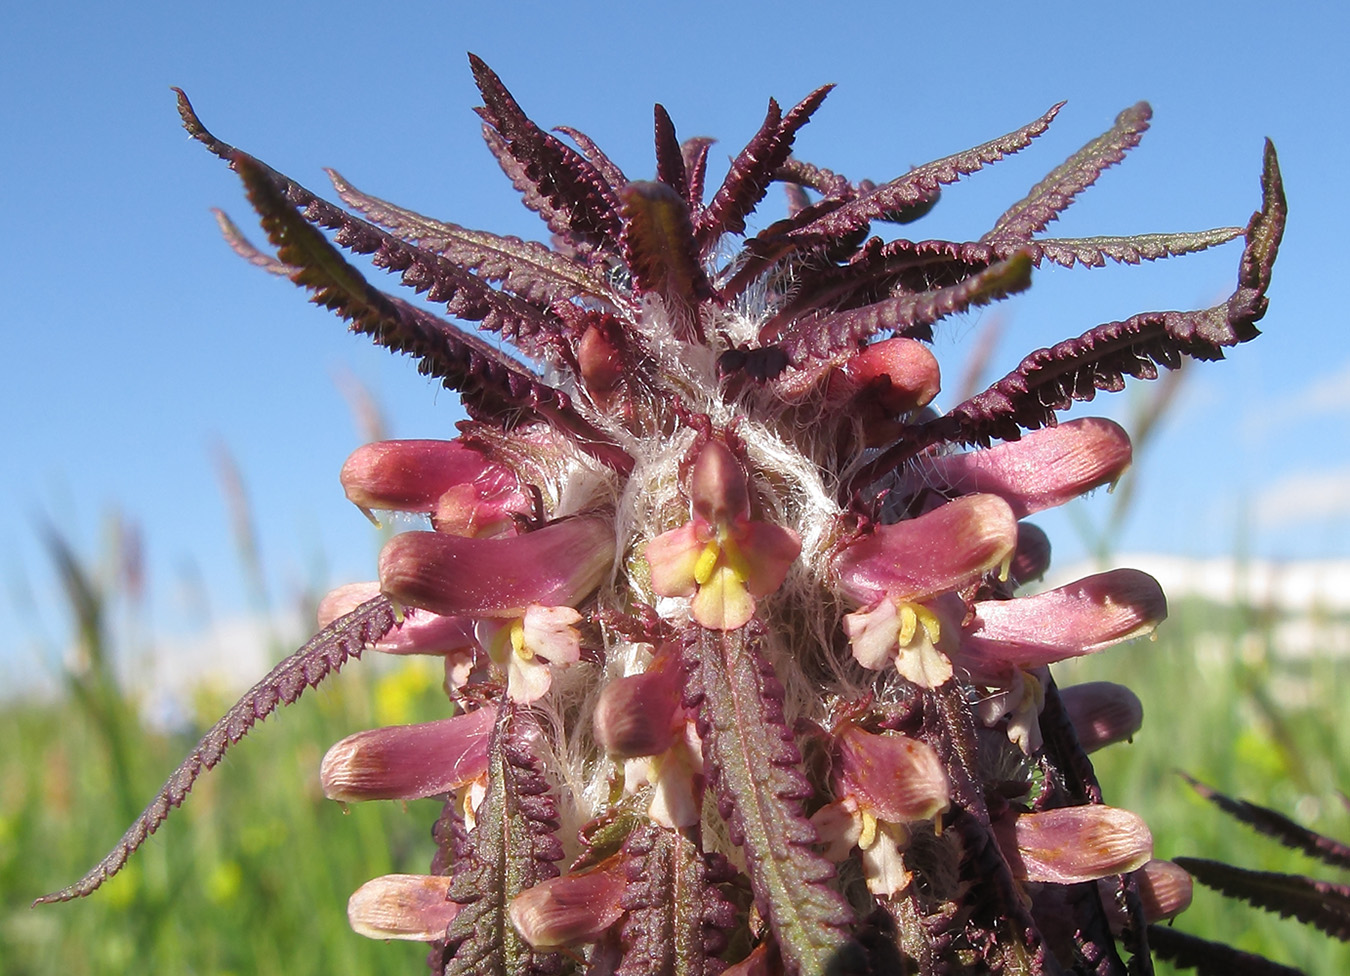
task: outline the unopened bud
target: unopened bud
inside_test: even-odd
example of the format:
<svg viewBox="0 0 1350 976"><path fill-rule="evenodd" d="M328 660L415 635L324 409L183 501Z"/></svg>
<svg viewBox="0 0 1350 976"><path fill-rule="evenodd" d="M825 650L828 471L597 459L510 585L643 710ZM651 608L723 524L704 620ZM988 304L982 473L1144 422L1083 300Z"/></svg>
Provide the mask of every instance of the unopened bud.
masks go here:
<svg viewBox="0 0 1350 976"><path fill-rule="evenodd" d="M1129 740L1142 727L1143 707L1139 697L1127 687L1112 682L1100 681L1068 686L1059 689L1061 700L1082 748L1089 753L1114 743Z"/></svg>
<svg viewBox="0 0 1350 976"><path fill-rule="evenodd" d="M355 932L368 938L384 940L391 939L428 942L443 939L460 906L449 898L450 877L413 875L387 875L372 880L361 886L350 898L348 904L349 923Z"/></svg>

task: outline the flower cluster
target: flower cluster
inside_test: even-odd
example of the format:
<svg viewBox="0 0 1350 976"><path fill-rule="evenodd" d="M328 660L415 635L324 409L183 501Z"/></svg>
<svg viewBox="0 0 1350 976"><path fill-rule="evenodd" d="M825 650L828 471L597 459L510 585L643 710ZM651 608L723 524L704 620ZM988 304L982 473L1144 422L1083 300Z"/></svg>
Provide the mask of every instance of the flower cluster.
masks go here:
<svg viewBox="0 0 1350 976"><path fill-rule="evenodd" d="M331 748L321 768L324 791L339 801L444 796L430 873L372 879L348 903L352 926L368 936L428 941L436 973L529 973L1125 972L1122 951L1148 966L1147 922L1179 912L1190 896L1183 871L1153 859L1149 830L1137 816L1105 804L1086 753L1135 734L1143 712L1128 688L1103 684L1057 689L1048 666L1150 633L1167 614L1163 592L1147 574L1119 569L1030 596L1018 591L1046 572L1050 545L1027 517L1118 479L1131 461L1127 433L1105 419L1056 423L1059 410L1191 357L1207 359L1255 335L1285 214L1275 153L1266 148L1263 205L1244 228L1133 237L1049 238L1041 232L1147 128L1148 106L1133 106L971 242L883 240L871 226L914 222L936 203L940 188L1029 145L1060 108L1000 138L881 183L856 182L793 156L794 136L829 93L822 87L785 113L776 102L721 184L707 193L708 138L678 139L664 108L655 107L656 179L635 182L579 131L566 142L532 123L488 66L472 58L488 149L553 235L552 247L424 218L332 178L346 211L212 136L180 97L187 129L242 177L276 255L259 252L227 221L232 245L459 392L470 417L453 441L390 441L361 447L342 468L342 486L359 509L424 515L430 529L395 535L380 555L378 581L341 588L323 603L320 633L230 712L103 864L55 899L87 894L112 872L251 723L363 650L442 657L453 714L427 724L359 732ZM939 367L925 344L938 320L1026 288L1034 266L1152 259L1201 250L1241 236L1245 241L1235 293L1212 309L1142 314L1035 352L991 388L938 414ZM499 336L516 354L369 284L336 248L367 255L456 318ZM787 187L788 215L747 238L747 220L774 182Z"/></svg>

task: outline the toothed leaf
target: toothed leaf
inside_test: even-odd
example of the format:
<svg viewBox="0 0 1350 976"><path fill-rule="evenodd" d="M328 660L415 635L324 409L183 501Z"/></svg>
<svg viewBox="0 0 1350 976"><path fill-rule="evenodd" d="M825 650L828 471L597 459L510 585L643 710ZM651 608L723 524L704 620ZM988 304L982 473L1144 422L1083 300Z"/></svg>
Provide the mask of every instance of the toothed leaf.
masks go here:
<svg viewBox="0 0 1350 976"><path fill-rule="evenodd" d="M468 836L465 863L457 864L448 896L463 905L447 931L443 976L522 976L557 972L562 962L556 953L536 953L517 932L508 915L509 902L522 891L559 874L555 863L564 853L556 834L559 826L555 807L540 763L533 753L532 740L541 734L535 717L503 695L489 744L487 792L477 811L477 823Z"/></svg>
<svg viewBox="0 0 1350 976"><path fill-rule="evenodd" d="M214 767L233 744L239 742L256 723L263 720L280 706L294 703L308 687L314 687L329 675L337 672L350 658L359 657L364 648L385 636L396 624L393 608L385 597L376 597L329 624L256 684L212 726L163 785L156 796L109 853L80 880L60 890L37 898L34 904L66 901L89 895L122 869L128 859L186 798L201 773Z"/></svg>
<svg viewBox="0 0 1350 976"><path fill-rule="evenodd" d="M413 246L431 251L490 281L500 281L505 289L529 302L542 303L578 296L592 296L613 302L620 299L606 285L587 269L535 242L473 230L429 218L358 190L333 169L328 174L340 198L351 207Z"/></svg>
<svg viewBox="0 0 1350 976"><path fill-rule="evenodd" d="M1205 940L1166 926L1150 925L1148 931L1150 945L1156 957L1171 962L1177 968L1185 970L1194 969L1198 976L1306 976L1303 970L1283 965L1257 955L1238 950L1222 943Z"/></svg>
<svg viewBox="0 0 1350 976"><path fill-rule="evenodd" d="M1002 259L1019 250L1029 253L1038 266L1043 259L1065 267L1071 267L1076 263L1088 267L1102 267L1109 261L1130 264L1199 252L1242 236L1242 228L1229 227L1189 233L1144 234L1127 236L1107 236L1083 238L1042 238L1028 241L1010 238L991 239L987 241L993 254Z"/></svg>
<svg viewBox="0 0 1350 976"><path fill-rule="evenodd" d="M951 155L916 168L903 176L868 191L816 221L794 232L792 237L811 240L826 239L845 234L878 219L887 219L888 215L936 201L940 188L1024 148L1037 136L1045 131L1064 103L1059 103L1036 120L1014 131L973 149Z"/></svg>
<svg viewBox="0 0 1350 976"><path fill-rule="evenodd" d="M811 849L819 838L803 812L803 802L812 792L800 769L801 756L782 714L782 688L759 648L759 624L753 623L734 631L714 631L694 626L686 636L686 653L690 675L686 690L686 705L698 708L698 727L721 815L727 822L733 843L744 850L757 905L774 933L789 973L807 976L828 971L849 948L847 928L852 918L848 906L831 886L835 867Z"/></svg>
<svg viewBox="0 0 1350 976"><path fill-rule="evenodd" d="M1229 797L1183 773L1183 777L1198 794L1216 805L1222 810L1261 833L1274 838L1283 844L1334 867L1350 869L1350 846L1309 830L1274 810L1239 799Z"/></svg>
<svg viewBox="0 0 1350 976"><path fill-rule="evenodd" d="M1093 184L1103 170L1121 161L1127 151L1137 145L1148 126L1152 111L1147 103L1141 102L1122 111L1117 117L1111 129L1088 143L1036 185L1025 198L1007 210L981 240L1005 237L1025 240L1042 230L1072 204L1077 194Z"/></svg>
<svg viewBox="0 0 1350 976"><path fill-rule="evenodd" d="M763 198L778 168L787 160L796 134L823 101L833 86L827 85L813 91L783 117L777 103L770 98L768 113L761 128L732 163L729 172L711 202L698 216L696 235L701 249L705 252L724 234L741 234L745 228L745 218Z"/></svg>
<svg viewBox="0 0 1350 976"><path fill-rule="evenodd" d="M1202 884L1216 890L1229 897L1239 899L1283 917L1293 917L1343 941L1350 941L1350 887L1311 879L1303 876L1250 870L1207 859L1178 857L1173 860Z"/></svg>
<svg viewBox="0 0 1350 976"><path fill-rule="evenodd" d="M502 140L501 147L520 168L510 176L525 180L533 191L526 195L526 204L539 211L553 232L588 243L601 244L616 253L619 237L618 202L606 180L595 166L555 137L537 127L525 114L494 72L472 53L469 57L474 77L485 103L479 113ZM533 205L540 200L547 201L547 210Z"/></svg>

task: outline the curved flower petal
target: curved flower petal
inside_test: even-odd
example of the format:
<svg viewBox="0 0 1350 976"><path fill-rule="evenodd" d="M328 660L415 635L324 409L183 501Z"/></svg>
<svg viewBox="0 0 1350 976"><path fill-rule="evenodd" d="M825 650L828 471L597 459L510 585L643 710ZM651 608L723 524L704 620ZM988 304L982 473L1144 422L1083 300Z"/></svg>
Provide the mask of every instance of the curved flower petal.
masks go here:
<svg viewBox="0 0 1350 976"><path fill-rule="evenodd" d="M964 493L993 493L1007 500L1017 518L1060 505L1092 489L1117 481L1131 463L1132 451L1128 435L1117 423L1101 418L1082 418L1024 434L1020 439L986 449L934 458L921 470L926 484L941 484Z"/></svg>
<svg viewBox="0 0 1350 976"><path fill-rule="evenodd" d="M449 655L457 652L478 650L474 618L463 616L444 616L410 607L404 609L403 620L373 645L374 650L390 654ZM381 593L379 581L344 585L330 592L320 602L317 614L319 628L323 627Z"/></svg>
<svg viewBox="0 0 1350 976"><path fill-rule="evenodd" d="M679 527L656 536L649 541L644 554L649 564L652 588L657 595L675 597L691 597L697 589L696 569L707 543L699 538L698 527L691 521Z"/></svg>
<svg viewBox="0 0 1350 976"><path fill-rule="evenodd" d="M1129 811L1101 805L1085 805L1017 815L995 822L993 832L1014 876L1023 880L1070 884L1133 871L1147 862L1152 854L1152 837L1144 821Z"/></svg>
<svg viewBox="0 0 1350 976"><path fill-rule="evenodd" d="M1131 739L1142 727L1143 706L1137 695L1126 686L1101 680L1059 688L1061 700L1084 752L1090 753L1111 744Z"/></svg>
<svg viewBox="0 0 1350 976"><path fill-rule="evenodd" d="M885 595L900 601L919 601L966 585L1009 560L1017 542L1017 524L1007 503L995 495L979 494L960 497L916 518L877 527L875 531L847 545L836 558L833 569L845 594L862 604L870 604Z"/></svg>
<svg viewBox="0 0 1350 976"><path fill-rule="evenodd" d="M496 707L484 706L470 713L428 723L372 729L348 736L329 749L322 762L320 777L325 796L336 800L415 799L451 792L486 773L488 739L496 714Z"/></svg>
<svg viewBox="0 0 1350 976"><path fill-rule="evenodd" d="M505 466L488 461L482 454L458 441L426 440L387 440L364 445L351 454L343 465L340 479L347 497L369 515L373 509L432 514L444 494L460 486L469 490L459 495L464 503L483 503L495 508L498 520L503 511L529 512L529 502L520 491L517 477Z"/></svg>
<svg viewBox="0 0 1350 976"><path fill-rule="evenodd" d="M897 732L874 734L850 724L841 731L836 740L836 761L833 772L836 795L855 797L859 807L880 819L894 823L930 820L949 807L949 785L943 765L931 746Z"/></svg>
<svg viewBox="0 0 1350 976"><path fill-rule="evenodd" d="M408 532L395 537L383 548L379 563L382 592L400 603L445 615L517 616L532 604L551 606L569 605L586 597L612 569L615 545L612 525L602 518L578 517L559 521L516 537L476 539L431 532Z"/></svg>
<svg viewBox="0 0 1350 976"><path fill-rule="evenodd" d="M547 949L578 945L596 941L606 929L624 914L620 903L627 883L625 858L615 855L594 868L546 880L521 892L511 902L508 908L509 917L522 938L536 949Z"/></svg>
<svg viewBox="0 0 1350 976"><path fill-rule="evenodd" d="M975 675L996 675L1014 667L1028 668L1087 654L1152 632L1167 615L1166 599L1158 583L1149 575L1133 569L1121 569L1095 575L1035 596L975 603L973 618L962 631L960 657L963 665Z"/></svg>

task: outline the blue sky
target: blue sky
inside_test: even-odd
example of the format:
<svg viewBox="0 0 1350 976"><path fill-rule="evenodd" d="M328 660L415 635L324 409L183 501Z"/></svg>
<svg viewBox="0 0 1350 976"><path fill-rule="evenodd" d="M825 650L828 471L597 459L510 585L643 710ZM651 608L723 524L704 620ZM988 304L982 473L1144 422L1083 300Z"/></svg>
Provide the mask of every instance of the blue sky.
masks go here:
<svg viewBox="0 0 1350 976"><path fill-rule="evenodd" d="M932 5L852 3L825 17L821 4L498 3L493 5L312 3L57 3L10 5L0 15L0 171L6 191L0 253L8 373L0 387L8 444L0 481L9 516L0 528L0 682L26 672L68 636L39 532L50 523L91 559L101 551L108 512L119 512L143 532L148 585L143 624L152 632L179 632L250 609L212 452L223 444L241 468L273 599L372 573L378 537L341 495L336 471L361 438L341 389L352 378L377 398L393 436L452 436L456 398L417 375L412 364L368 347L289 285L237 261L220 241L208 208L218 206L253 226L234 176L179 129L169 85L183 86L212 130L323 193L330 165L365 190L463 225L537 237L543 227L522 207L480 141L465 50L483 55L540 125L572 124L591 135L635 179L651 175L651 103L662 101L682 135L716 135L721 165L758 127L768 95L790 104L824 81L839 85L796 143L800 155L854 177L880 179L1012 129L1068 98L1055 127L1031 149L951 188L918 234L974 238L1043 174L1139 98L1154 104L1154 127L1135 152L1068 211L1055 233L1069 236L1241 225L1257 203L1262 137L1277 143L1292 209L1261 339L1189 374L1175 409L1139 462L1137 496L1117 547L1202 556L1241 551L1276 559L1350 556L1350 340L1334 292L1344 274L1338 238L1347 220L1347 12L1338 5L1256 3L1083 5L967 4L958 16ZM989 380L1033 349L1140 310L1208 306L1232 288L1237 244L1195 257L1143 268L1041 272L1031 292L999 309L945 323L936 347L952 382L989 314L1005 317ZM1071 522L1044 519L1064 560L1084 551ZM1124 420L1138 404L1137 390L1089 406ZM1102 521L1113 499L1093 498L1086 519Z"/></svg>

